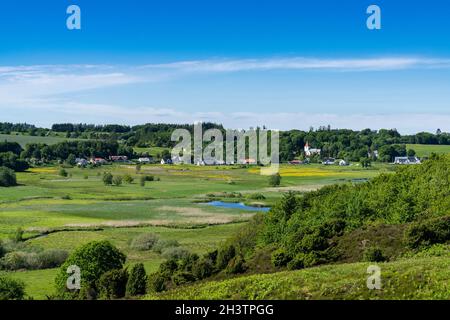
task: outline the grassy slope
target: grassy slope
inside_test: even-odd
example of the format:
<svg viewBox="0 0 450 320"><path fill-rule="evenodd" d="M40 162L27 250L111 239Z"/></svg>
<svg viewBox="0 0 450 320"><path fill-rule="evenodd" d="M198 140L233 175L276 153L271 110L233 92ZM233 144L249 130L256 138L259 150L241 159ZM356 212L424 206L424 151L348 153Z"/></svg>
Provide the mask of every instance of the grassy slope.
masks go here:
<svg viewBox="0 0 450 320"><path fill-rule="evenodd" d="M380 263L382 286L381 290L368 290L367 285L367 268L371 263L360 263L324 266L296 271L282 272L269 274L246 276L223 281L201 283L196 285L182 287L159 294L149 294L146 299L248 299L252 300L273 299L303 300L308 299L450 299L450 255L444 256L401 260L389 263Z"/></svg>
<svg viewBox="0 0 450 320"><path fill-rule="evenodd" d="M407 144L406 147L408 149L412 149L416 151L417 156L422 157L426 156L430 156L431 153L436 153L441 154L450 153L450 145L431 145L411 144Z"/></svg>

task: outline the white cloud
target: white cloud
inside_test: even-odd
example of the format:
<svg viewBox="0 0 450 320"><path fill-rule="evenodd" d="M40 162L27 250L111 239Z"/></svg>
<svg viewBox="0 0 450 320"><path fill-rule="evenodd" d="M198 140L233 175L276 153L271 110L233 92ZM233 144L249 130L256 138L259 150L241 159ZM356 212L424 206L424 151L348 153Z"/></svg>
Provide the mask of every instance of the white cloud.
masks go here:
<svg viewBox="0 0 450 320"><path fill-rule="evenodd" d="M231 60L210 60L184 61L171 63L147 65L141 68L153 69L172 70L187 72L228 72L251 71L288 70L319 70L342 71L381 71L414 68L441 68L450 66L450 60L444 59L435 59L408 57L389 57L357 59L323 59L311 58L296 57L292 58L251 59Z"/></svg>
<svg viewBox="0 0 450 320"><path fill-rule="evenodd" d="M167 81L175 77L187 77L192 73L215 73L248 71L265 72L271 70L291 70L299 72L303 70L352 71L379 71L421 68L449 68L450 60L407 57L390 57L355 59L316 59L296 57L288 58L188 61L137 66L75 65L0 66L0 111L2 115L2 121L26 121L48 126L53 122L130 123L160 122L193 123L197 121L210 121L222 123L229 128L245 128L250 126L265 125L270 128L289 129L293 128L306 129L329 124L334 127L358 129L369 128L396 128L402 132L414 132L423 130L434 131L437 127L450 132L450 115L446 114L346 114L290 113L276 112L272 113L242 112L229 113L225 111L197 112L180 112L173 108L120 106L107 103L82 103L72 98L72 93L111 87L117 87L142 82L152 82ZM145 100L141 105L148 105ZM21 116L16 116L20 110Z"/></svg>

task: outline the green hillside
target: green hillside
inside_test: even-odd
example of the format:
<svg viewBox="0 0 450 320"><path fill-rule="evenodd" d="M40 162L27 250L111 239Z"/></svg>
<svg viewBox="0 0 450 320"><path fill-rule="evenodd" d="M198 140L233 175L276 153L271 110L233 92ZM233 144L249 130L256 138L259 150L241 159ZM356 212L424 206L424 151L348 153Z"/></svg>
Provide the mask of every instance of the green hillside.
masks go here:
<svg viewBox="0 0 450 320"><path fill-rule="evenodd" d="M434 145L414 144L408 144L406 145L407 149L412 149L416 151L416 155L420 157L425 157L429 156L433 153L442 154L450 153L450 145Z"/></svg>
<svg viewBox="0 0 450 320"><path fill-rule="evenodd" d="M248 299L253 300L278 299L301 300L326 299L450 299L450 247L447 247L442 256L407 259L389 263L379 263L378 265L381 269L381 290L368 290L367 285L367 278L371 275L367 273L367 267L372 263L360 263L322 266L308 269L247 276L221 281L216 281L181 287L167 292L147 295L146 299L157 300L172 299L183 300Z"/></svg>

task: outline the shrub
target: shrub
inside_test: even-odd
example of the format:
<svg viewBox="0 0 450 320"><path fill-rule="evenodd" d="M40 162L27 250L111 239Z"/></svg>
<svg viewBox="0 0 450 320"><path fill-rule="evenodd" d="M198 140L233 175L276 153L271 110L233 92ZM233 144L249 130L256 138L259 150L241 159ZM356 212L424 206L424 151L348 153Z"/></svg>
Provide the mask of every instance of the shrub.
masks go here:
<svg viewBox="0 0 450 320"><path fill-rule="evenodd" d="M275 174L270 176L269 179L269 185L273 187L277 187L278 186L281 184L281 175L278 173Z"/></svg>
<svg viewBox="0 0 450 320"><path fill-rule="evenodd" d="M369 247L365 249L363 253L363 260L369 262L383 262L387 260L384 256L381 249L377 247Z"/></svg>
<svg viewBox="0 0 450 320"><path fill-rule="evenodd" d="M112 182L115 186L119 186L122 185L122 177L120 176L114 176Z"/></svg>
<svg viewBox="0 0 450 320"><path fill-rule="evenodd" d="M177 271L172 277L172 281L176 286L181 285L195 281L195 278L192 273L183 271Z"/></svg>
<svg viewBox="0 0 450 320"><path fill-rule="evenodd" d="M297 255L287 264L287 268L290 270L295 270L302 269L305 267L304 262L304 255L305 254L301 253Z"/></svg>
<svg viewBox="0 0 450 320"><path fill-rule="evenodd" d="M158 241L159 237L155 234L151 233L143 233L134 238L131 243L131 248L137 250L142 251L151 250L155 245Z"/></svg>
<svg viewBox="0 0 450 320"><path fill-rule="evenodd" d="M23 236L24 232L22 228L18 227L20 228L17 228L13 238L14 242L18 243L23 241Z"/></svg>
<svg viewBox="0 0 450 320"><path fill-rule="evenodd" d="M129 174L125 174L123 177L123 181L128 184L132 184L134 182L134 178L130 175Z"/></svg>
<svg viewBox="0 0 450 320"><path fill-rule="evenodd" d="M166 278L158 272L153 274L149 277L149 288L154 292L160 292L165 291L167 287L166 284Z"/></svg>
<svg viewBox="0 0 450 320"><path fill-rule="evenodd" d="M38 253L32 252L27 252L17 251L6 253L3 258L0 259L0 266L4 269L14 271L12 270L29 269L27 270L45 269L59 267L66 259L68 255L66 251L54 249L43 251Z"/></svg>
<svg viewBox="0 0 450 320"><path fill-rule="evenodd" d="M228 245L223 247L218 251L217 260L217 267L220 271L221 270L225 269L230 261L234 258L236 254L236 250L234 246L232 245Z"/></svg>
<svg viewBox="0 0 450 320"><path fill-rule="evenodd" d="M239 274L245 272L246 268L244 259L239 255L240 256L235 256L235 257L231 259L226 268L226 273L231 274Z"/></svg>
<svg viewBox="0 0 450 320"><path fill-rule="evenodd" d="M111 173L107 172L105 173L104 173L102 178L104 185L112 185L113 181L113 175Z"/></svg>
<svg viewBox="0 0 450 320"><path fill-rule="evenodd" d="M147 283L148 278L143 264L139 263L134 265L130 271L128 281L126 285L126 295L131 296L142 295L146 293L146 289Z"/></svg>
<svg viewBox="0 0 450 320"><path fill-rule="evenodd" d="M128 279L128 273L126 269L121 269L119 270L113 270L106 272L102 275L98 281L97 286L100 299L116 299L124 297L126 292L126 287Z"/></svg>
<svg viewBox="0 0 450 320"><path fill-rule="evenodd" d="M208 258L203 258L198 260L194 263L192 268L192 272L196 279L201 280L209 277L213 274L214 270L214 264L212 260Z"/></svg>
<svg viewBox="0 0 450 320"><path fill-rule="evenodd" d="M263 194L259 193L252 193L254 194L250 194L246 197L248 197L248 199L257 200L265 200L266 198Z"/></svg>
<svg viewBox="0 0 450 320"><path fill-rule="evenodd" d="M272 263L275 267L282 267L286 266L290 259L289 258L288 254L287 254L285 249L281 248L272 253L271 259Z"/></svg>
<svg viewBox="0 0 450 320"><path fill-rule="evenodd" d="M0 187L9 187L17 185L16 176L16 175L13 170L10 169L5 167L0 167Z"/></svg>
<svg viewBox="0 0 450 320"><path fill-rule="evenodd" d="M68 173L64 168L60 168L59 173L59 175L63 177L67 177L68 175Z"/></svg>
<svg viewBox="0 0 450 320"><path fill-rule="evenodd" d="M405 234L406 242L408 246L415 249L422 246L428 246L440 243L444 243L450 240L450 216L443 217L437 218L414 223L406 230Z"/></svg>
<svg viewBox="0 0 450 320"><path fill-rule="evenodd" d="M156 252L161 254L165 248L178 247L181 245L175 240L160 240L154 245L153 250Z"/></svg>
<svg viewBox="0 0 450 320"><path fill-rule="evenodd" d="M39 269L43 269L54 268L61 266L66 260L68 257L68 252L64 250L58 249L50 249L42 252L38 254L39 268Z"/></svg>
<svg viewBox="0 0 450 320"><path fill-rule="evenodd" d="M96 288L95 282L106 272L117 269L121 269L126 259L125 255L122 253L108 241L96 241L85 244L74 251L60 268L55 281L58 293L65 295L68 291L66 287L66 282L68 277L67 270L68 267L74 265L79 267L81 271L81 282L82 287ZM69 294L72 298L78 294L76 291Z"/></svg>
<svg viewBox="0 0 450 320"><path fill-rule="evenodd" d="M2 275L0 275L0 300L20 300L24 299L25 293L25 284L22 282L17 280L11 279Z"/></svg>
<svg viewBox="0 0 450 320"><path fill-rule="evenodd" d="M0 263L0 265L3 269L12 271L16 270L25 269L29 266L27 257L27 253L23 252L10 252L6 254L5 254L3 258L1 258Z"/></svg>
<svg viewBox="0 0 450 320"><path fill-rule="evenodd" d="M182 259L188 257L190 253L189 252L189 251L183 248L179 247L171 247L164 249L162 252L162 256L167 259Z"/></svg>

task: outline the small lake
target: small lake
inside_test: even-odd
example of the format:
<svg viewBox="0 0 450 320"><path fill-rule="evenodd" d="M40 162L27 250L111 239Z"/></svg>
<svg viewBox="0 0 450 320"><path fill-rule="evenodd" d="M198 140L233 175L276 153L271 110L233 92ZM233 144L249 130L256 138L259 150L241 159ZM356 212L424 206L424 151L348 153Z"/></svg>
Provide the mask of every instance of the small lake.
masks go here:
<svg viewBox="0 0 450 320"><path fill-rule="evenodd" d="M208 205L218 207L234 209L245 210L252 211L267 212L271 209L268 207L260 207L248 206L242 203L234 203L218 201L212 201L204 204Z"/></svg>

